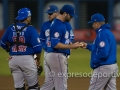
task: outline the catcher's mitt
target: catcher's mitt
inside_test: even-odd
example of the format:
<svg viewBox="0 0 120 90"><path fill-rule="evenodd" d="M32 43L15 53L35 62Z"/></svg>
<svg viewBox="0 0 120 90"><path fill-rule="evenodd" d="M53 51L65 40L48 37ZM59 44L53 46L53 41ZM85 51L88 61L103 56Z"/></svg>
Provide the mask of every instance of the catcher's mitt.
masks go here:
<svg viewBox="0 0 120 90"><path fill-rule="evenodd" d="M42 75L41 74L43 70L42 66L39 66L38 69L38 75Z"/></svg>
<svg viewBox="0 0 120 90"><path fill-rule="evenodd" d="M6 52L9 52L10 50L11 45L10 44L9 42L6 42Z"/></svg>

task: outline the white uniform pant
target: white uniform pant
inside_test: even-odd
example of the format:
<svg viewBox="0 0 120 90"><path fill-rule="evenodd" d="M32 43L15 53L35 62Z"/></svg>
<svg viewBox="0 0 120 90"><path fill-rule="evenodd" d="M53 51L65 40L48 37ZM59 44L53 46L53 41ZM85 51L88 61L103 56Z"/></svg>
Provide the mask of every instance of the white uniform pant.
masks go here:
<svg viewBox="0 0 120 90"><path fill-rule="evenodd" d="M24 86L25 81L26 79L26 82L29 87L34 85L38 83L38 79L37 68L36 64L32 55L17 55L15 56L10 56L12 57L9 61L9 67L13 76L14 82L14 87L16 88L20 88Z"/></svg>
<svg viewBox="0 0 120 90"><path fill-rule="evenodd" d="M110 65L104 65L99 67L95 69L94 70L90 83L90 85L89 90L104 90L102 89L107 90L117 90L116 87L116 77L118 72L118 68L117 64L112 64Z"/></svg>
<svg viewBox="0 0 120 90"><path fill-rule="evenodd" d="M55 88L55 90L67 90L67 80L68 76L67 71L67 62L68 64L67 59L67 57L61 53L47 53L47 55L45 57L45 65L46 63L45 68L45 72L46 70L45 75L45 81L41 89L39 90L52 90L54 86Z"/></svg>

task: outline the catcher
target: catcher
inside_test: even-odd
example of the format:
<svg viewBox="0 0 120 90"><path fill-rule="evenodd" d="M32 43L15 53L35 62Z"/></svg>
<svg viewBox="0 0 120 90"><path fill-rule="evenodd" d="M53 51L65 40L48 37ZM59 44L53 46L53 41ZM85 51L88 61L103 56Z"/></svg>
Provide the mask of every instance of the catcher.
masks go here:
<svg viewBox="0 0 120 90"><path fill-rule="evenodd" d="M41 70L40 63L40 55L42 50L41 43L39 37L39 35L37 31L31 24L31 11L27 8L22 8L18 11L18 15L15 19L15 23L9 26L3 36L1 40L1 47L7 51L7 53L8 51L10 56L9 61L9 67L11 71L14 80L14 84L15 90L25 90L25 81L26 81L28 88L28 90L40 90L40 88L38 82L38 71L40 75ZM35 61L33 55L36 54L37 56Z"/></svg>

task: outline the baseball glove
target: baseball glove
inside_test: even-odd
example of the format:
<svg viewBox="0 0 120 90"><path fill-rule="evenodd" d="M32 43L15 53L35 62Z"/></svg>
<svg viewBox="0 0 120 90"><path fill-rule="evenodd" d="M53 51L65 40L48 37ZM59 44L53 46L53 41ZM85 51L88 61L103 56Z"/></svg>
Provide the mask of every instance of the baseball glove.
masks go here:
<svg viewBox="0 0 120 90"><path fill-rule="evenodd" d="M9 42L6 42L6 52L9 52L10 50L10 46L11 46Z"/></svg>
<svg viewBox="0 0 120 90"><path fill-rule="evenodd" d="M38 66L38 75L42 75L41 74L43 70L43 67L42 66Z"/></svg>

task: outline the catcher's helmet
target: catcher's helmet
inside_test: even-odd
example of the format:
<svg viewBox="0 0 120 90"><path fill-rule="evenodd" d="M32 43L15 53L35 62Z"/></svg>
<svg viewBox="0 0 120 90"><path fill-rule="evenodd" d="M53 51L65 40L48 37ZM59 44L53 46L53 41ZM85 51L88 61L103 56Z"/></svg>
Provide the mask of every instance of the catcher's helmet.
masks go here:
<svg viewBox="0 0 120 90"><path fill-rule="evenodd" d="M23 20L30 16L31 16L31 11L27 8L21 8L18 12L18 16L14 19L19 20Z"/></svg>

